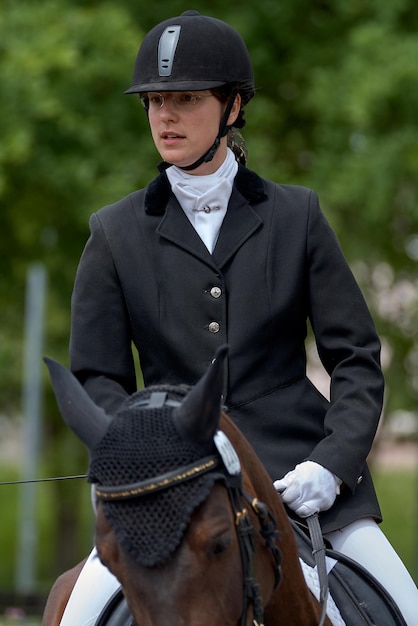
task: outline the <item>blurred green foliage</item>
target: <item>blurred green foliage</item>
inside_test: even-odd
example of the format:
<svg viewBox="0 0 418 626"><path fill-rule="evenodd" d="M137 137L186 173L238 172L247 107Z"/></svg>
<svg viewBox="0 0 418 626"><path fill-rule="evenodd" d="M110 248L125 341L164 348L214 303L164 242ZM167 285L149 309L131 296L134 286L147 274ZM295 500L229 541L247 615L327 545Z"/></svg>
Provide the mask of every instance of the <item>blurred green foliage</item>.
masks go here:
<svg viewBox="0 0 418 626"><path fill-rule="evenodd" d="M388 4L373 0L259 0L244 3L196 0L192 8L230 22L244 35L253 61L258 95L248 107L244 132L249 150L249 167L278 182L301 184L318 190L324 209L363 288L384 344L387 382L387 410L416 408L418 381L418 280L416 271L418 256L418 37L418 4L413 0L393 0ZM130 82L136 52L145 32L156 23L191 7L178 0L153 2L81 0L2 0L0 15L0 266L0 413L16 414L20 407L25 278L31 262L44 262L49 274L45 352L67 363L71 290L77 263L88 233L88 216L94 211L145 184L154 176L158 157L149 135L147 120L136 98L123 95ZM59 475L83 472L87 461L83 452L62 424L46 380L44 451L45 475ZM66 537L67 555L57 557L56 568L73 563L78 513L72 504L79 488L73 484L48 504L56 521L74 534ZM50 531L56 546L62 544L62 532Z"/></svg>

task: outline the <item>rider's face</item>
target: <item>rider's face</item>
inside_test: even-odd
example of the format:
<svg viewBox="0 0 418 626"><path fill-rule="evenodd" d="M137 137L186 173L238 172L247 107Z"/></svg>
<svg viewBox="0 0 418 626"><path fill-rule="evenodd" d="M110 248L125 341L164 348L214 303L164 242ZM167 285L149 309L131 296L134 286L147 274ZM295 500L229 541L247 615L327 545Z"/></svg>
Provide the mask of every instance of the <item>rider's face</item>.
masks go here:
<svg viewBox="0 0 418 626"><path fill-rule="evenodd" d="M218 133L220 121L226 105L213 95L208 89L207 91L148 93L149 101L149 120L153 139L157 149L163 160L180 167L184 167L193 163L203 155L212 145ZM215 172L226 157L226 138L222 138L221 144L212 161L203 164L189 173L196 174L209 174ZM238 115L239 109L239 97L237 97L227 123L232 123Z"/></svg>

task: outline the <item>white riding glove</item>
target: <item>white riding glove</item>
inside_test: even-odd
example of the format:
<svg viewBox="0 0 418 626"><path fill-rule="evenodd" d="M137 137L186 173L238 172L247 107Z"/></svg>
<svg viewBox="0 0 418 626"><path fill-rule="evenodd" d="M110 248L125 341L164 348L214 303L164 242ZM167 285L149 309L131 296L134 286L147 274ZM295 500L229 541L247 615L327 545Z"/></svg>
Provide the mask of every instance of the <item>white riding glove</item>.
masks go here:
<svg viewBox="0 0 418 626"><path fill-rule="evenodd" d="M317 463L312 461L306 461L295 466L295 469L289 472L281 479L274 482L274 486L280 494L283 501L300 517L305 518L318 512L328 510L333 504L340 491L341 480L330 471Z"/></svg>

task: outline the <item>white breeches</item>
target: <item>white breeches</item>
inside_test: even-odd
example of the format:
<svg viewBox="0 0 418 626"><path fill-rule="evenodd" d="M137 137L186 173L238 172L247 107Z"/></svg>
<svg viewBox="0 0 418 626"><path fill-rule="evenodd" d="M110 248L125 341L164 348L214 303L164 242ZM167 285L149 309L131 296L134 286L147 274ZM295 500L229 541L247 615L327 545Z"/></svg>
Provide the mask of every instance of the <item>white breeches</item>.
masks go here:
<svg viewBox="0 0 418 626"><path fill-rule="evenodd" d="M90 554L76 582L68 602L59 626L94 626L102 610L107 602L120 585L116 578L100 563L95 547Z"/></svg>
<svg viewBox="0 0 418 626"><path fill-rule="evenodd" d="M391 596L398 606L408 626L416 626L418 622L418 592L417 587L401 560L375 521L369 518L364 518L356 521L344 528L324 535L331 545L333 549L344 554L361 565L373 575L383 586Z"/></svg>

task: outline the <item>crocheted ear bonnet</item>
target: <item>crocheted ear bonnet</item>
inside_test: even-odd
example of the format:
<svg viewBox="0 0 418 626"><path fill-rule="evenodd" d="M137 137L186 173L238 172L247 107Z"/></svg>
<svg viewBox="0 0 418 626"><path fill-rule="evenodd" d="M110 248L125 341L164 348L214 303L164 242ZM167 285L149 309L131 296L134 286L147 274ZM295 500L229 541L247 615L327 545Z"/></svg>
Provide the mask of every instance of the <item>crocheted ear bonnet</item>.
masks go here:
<svg viewBox="0 0 418 626"><path fill-rule="evenodd" d="M143 406L143 401L151 397L152 391L169 389L168 398L181 402L186 392L178 389L153 387L134 394L125 402L112 421L105 435L95 450L89 469L89 481L106 486L125 485L153 478L165 473L196 462L216 452L213 442L205 446L180 437L174 425L173 414L175 407L165 404L158 409ZM116 500L106 499L102 501L104 514L111 525L120 544L141 566L152 567L163 564L179 546L184 536L193 512L208 496L216 480L220 478L219 473L211 471L169 488L135 498Z"/></svg>

